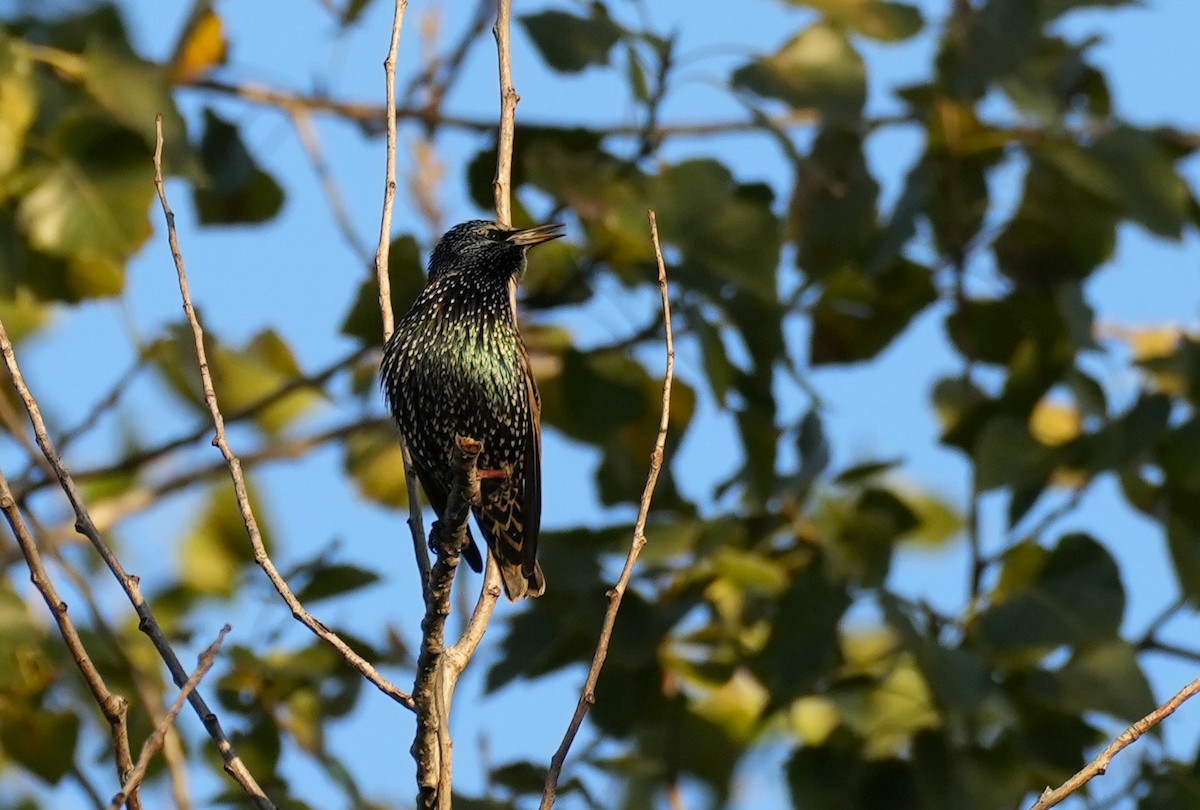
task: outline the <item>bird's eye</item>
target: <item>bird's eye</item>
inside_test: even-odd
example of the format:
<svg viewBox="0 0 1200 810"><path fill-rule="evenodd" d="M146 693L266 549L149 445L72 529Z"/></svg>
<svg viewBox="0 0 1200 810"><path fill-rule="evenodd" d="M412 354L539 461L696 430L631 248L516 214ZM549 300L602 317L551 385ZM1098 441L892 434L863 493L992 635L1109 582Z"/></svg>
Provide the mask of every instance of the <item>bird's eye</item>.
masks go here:
<svg viewBox="0 0 1200 810"><path fill-rule="evenodd" d="M497 241L502 238L499 230L493 227L484 227L479 229L478 233L482 236L490 240Z"/></svg>

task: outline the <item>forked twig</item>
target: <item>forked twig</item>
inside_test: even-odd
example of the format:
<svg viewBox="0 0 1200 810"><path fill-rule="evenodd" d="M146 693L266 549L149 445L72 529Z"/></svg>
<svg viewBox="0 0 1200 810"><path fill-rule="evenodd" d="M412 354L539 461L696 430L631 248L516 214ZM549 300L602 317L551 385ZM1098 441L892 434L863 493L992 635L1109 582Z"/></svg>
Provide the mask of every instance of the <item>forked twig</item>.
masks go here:
<svg viewBox="0 0 1200 810"><path fill-rule="evenodd" d="M115 795L110 805L110 810L119 810L122 805L126 803L128 797L134 794L144 778L150 762L154 755L163 747L169 731L188 697L198 686L201 680L215 662L216 654L231 628L227 623L221 630L216 640L199 655L197 668L183 685L175 701L144 744L137 763L123 783L122 789Z"/></svg>
<svg viewBox="0 0 1200 810"><path fill-rule="evenodd" d="M6 331L0 322L0 353L17 392L33 424L37 444L52 468L75 513L77 531L87 538L121 586L139 618L139 629L149 637L159 655L167 666L176 685L181 687L187 681L188 675L145 599L140 587L140 579L128 572L97 529L78 490L77 485L67 470L51 439L39 406L25 381ZM265 794L236 752L218 718L197 691L193 691L187 698L216 745L225 763L225 770L245 791L259 810L275 810L275 805Z"/></svg>
<svg viewBox="0 0 1200 810"><path fill-rule="evenodd" d="M671 391L673 379L675 357L667 275L660 243L655 213L649 210L648 217L657 265L665 328L666 361L659 428L651 458L647 479L641 499L632 542L617 584L608 593L609 603L604 617L596 650L574 713L559 747L553 756L547 773L540 806L541 810L549 810L555 803L558 780L570 748L590 707L595 701L595 688L606 658L618 611L638 557L646 542L645 530L650 504L663 462L665 442L669 424Z"/></svg>
<svg viewBox="0 0 1200 810"><path fill-rule="evenodd" d="M41 557L37 544L16 503L6 478L0 470L0 506L26 561L32 582L43 598L57 625L66 647L109 726L113 743L118 779L125 783L134 769L127 726L128 700L110 691L101 674L91 659L70 617L67 604L60 598ZM140 800L135 790L129 794L129 810L140 808Z"/></svg>
<svg viewBox="0 0 1200 810"><path fill-rule="evenodd" d="M253 549L255 562L261 567L296 619L306 626L319 638L330 645L352 666L381 691L402 705L412 708L412 697L400 690L378 672L373 665L355 652L334 632L311 615L299 601L268 555L258 524L251 507L240 461L230 448L225 429L225 423L217 401L204 345L203 332L193 305L182 253L178 241L174 216L166 196L161 163L163 141L161 124L162 119L160 114L156 120L156 147L154 156L155 184L167 225L168 238L177 274L184 311L192 333L200 372L204 399L213 422L215 433L213 443L220 451L229 470L240 514Z"/></svg>

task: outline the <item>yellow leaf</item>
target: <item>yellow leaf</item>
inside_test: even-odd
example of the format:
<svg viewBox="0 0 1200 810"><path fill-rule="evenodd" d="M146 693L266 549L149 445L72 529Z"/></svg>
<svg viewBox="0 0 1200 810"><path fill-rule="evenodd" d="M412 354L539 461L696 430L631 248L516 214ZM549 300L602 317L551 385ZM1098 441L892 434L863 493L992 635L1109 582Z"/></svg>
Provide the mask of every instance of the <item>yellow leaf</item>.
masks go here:
<svg viewBox="0 0 1200 810"><path fill-rule="evenodd" d="M1123 330L1123 336L1134 353L1135 360L1141 361L1168 356L1174 352L1182 336L1182 330L1177 325L1164 325L1162 326Z"/></svg>
<svg viewBox="0 0 1200 810"><path fill-rule="evenodd" d="M1053 447L1067 443L1079 436L1082 428L1082 417L1078 409L1071 405L1043 399L1037 405L1032 412L1029 425L1031 434L1044 445Z"/></svg>
<svg viewBox="0 0 1200 810"><path fill-rule="evenodd" d="M730 737L744 741L749 740L753 734L763 711L769 702L769 693L749 672L739 670L727 683L694 700L692 709L698 715L723 728Z"/></svg>
<svg viewBox="0 0 1200 810"><path fill-rule="evenodd" d="M227 53L227 42L220 17L210 9L203 13L187 33L177 49L176 54L169 71L169 77L172 83L186 83L194 81L225 61Z"/></svg>
<svg viewBox="0 0 1200 810"><path fill-rule="evenodd" d="M789 715L790 725L796 734L806 745L821 746L832 732L837 728L840 722L840 715L835 701L823 696L808 696L798 700L790 706Z"/></svg>

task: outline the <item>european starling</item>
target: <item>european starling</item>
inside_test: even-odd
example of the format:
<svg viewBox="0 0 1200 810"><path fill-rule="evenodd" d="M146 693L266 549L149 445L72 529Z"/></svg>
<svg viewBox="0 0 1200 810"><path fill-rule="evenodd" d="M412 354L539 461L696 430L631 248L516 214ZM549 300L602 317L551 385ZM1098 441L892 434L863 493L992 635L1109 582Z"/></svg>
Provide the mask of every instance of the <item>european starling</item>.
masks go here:
<svg viewBox="0 0 1200 810"><path fill-rule="evenodd" d="M562 236L560 224L513 230L488 221L470 221L454 227L443 236L431 255L427 283L385 347L380 381L390 410L411 452L417 476L438 518L442 519L455 478L452 456L456 435L482 440L483 450L479 457L481 504L473 509L476 522L499 566L506 594L511 601L543 594L545 583L535 556L541 517L541 468L540 399L516 321L516 285L525 268L528 248ZM482 558L472 538L463 554L474 571L482 571Z"/></svg>

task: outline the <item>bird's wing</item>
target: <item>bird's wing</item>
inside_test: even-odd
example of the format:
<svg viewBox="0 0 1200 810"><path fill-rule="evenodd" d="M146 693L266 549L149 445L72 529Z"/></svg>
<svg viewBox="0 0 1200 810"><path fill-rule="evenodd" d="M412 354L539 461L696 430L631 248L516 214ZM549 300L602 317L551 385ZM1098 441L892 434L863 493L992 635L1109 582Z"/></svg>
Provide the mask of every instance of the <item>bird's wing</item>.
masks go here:
<svg viewBox="0 0 1200 810"><path fill-rule="evenodd" d="M525 541L522 551L523 571L528 576L533 576L536 568L537 543L540 531L542 502L541 457L541 406L540 395L536 385L527 351L522 344L521 350L528 401L528 419L524 477L523 510L525 517Z"/></svg>
<svg viewBox="0 0 1200 810"><path fill-rule="evenodd" d="M519 467L509 470L510 475L504 479L488 479L481 482L483 504L476 512L477 521L499 565L506 593L511 600L540 595L544 590L544 579L536 559L541 517L541 467L540 398L529 368L529 362L522 346L522 374L524 381L525 413L523 457Z"/></svg>

